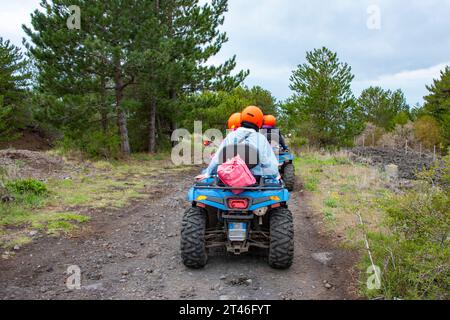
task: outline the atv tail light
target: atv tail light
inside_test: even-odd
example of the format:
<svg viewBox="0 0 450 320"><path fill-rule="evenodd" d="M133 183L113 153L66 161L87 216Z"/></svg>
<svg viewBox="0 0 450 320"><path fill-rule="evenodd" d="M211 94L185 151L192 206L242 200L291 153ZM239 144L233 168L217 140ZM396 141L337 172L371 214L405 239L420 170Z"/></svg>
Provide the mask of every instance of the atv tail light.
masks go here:
<svg viewBox="0 0 450 320"><path fill-rule="evenodd" d="M248 199L229 199L228 202L228 207L232 209L237 209L242 210L247 208L249 203Z"/></svg>

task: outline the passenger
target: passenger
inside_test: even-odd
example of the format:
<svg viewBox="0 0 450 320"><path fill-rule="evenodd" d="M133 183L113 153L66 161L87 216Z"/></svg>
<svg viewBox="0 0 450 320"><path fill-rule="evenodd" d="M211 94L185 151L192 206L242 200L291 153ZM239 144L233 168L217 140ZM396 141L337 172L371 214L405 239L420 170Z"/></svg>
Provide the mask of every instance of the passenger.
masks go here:
<svg viewBox="0 0 450 320"><path fill-rule="evenodd" d="M280 131L276 126L276 118L272 115L265 115L264 117L263 126L262 128L266 130L266 136L270 144L272 141L274 137L275 139L275 135L278 135L278 141L282 149L282 150L287 151L289 150L288 146L287 146L283 137Z"/></svg>
<svg viewBox="0 0 450 320"><path fill-rule="evenodd" d="M227 122L227 129L230 130L234 131L238 129L241 125L241 113L233 113L229 118ZM206 140L203 143L205 147L209 147L212 143L212 141Z"/></svg>
<svg viewBox="0 0 450 320"><path fill-rule="evenodd" d="M241 125L241 113L235 113L229 117L227 124L227 128L234 131L238 129Z"/></svg>
<svg viewBox="0 0 450 320"><path fill-rule="evenodd" d="M196 177L197 180L202 180L215 174L219 163L219 155L226 146L233 145L237 143L245 143L253 147L258 150L259 158L259 162L251 171L254 176L269 176L274 178L278 177L278 160L273 151L272 147L268 142L266 137L259 132L259 131L263 123L263 113L260 108L253 106L249 106L242 111L241 118L241 123L239 128L229 134L223 141L208 167L201 176Z"/></svg>

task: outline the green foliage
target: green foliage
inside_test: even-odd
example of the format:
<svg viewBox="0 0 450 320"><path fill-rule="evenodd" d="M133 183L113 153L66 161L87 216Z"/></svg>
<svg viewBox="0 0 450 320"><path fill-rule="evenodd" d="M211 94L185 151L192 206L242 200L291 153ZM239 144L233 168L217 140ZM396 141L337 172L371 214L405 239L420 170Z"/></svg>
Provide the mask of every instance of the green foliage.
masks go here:
<svg viewBox="0 0 450 320"><path fill-rule="evenodd" d="M434 117L427 115L421 117L414 122L414 131L415 135L420 141L423 144L424 148L429 148L427 149L432 150L434 146L438 146L442 141L443 143L442 131L440 127L439 123Z"/></svg>
<svg viewBox="0 0 450 320"><path fill-rule="evenodd" d="M305 190L312 192L314 192L318 190L318 185L320 181L319 180L317 177L307 177L304 182L304 186Z"/></svg>
<svg viewBox="0 0 450 320"><path fill-rule="evenodd" d="M370 234L370 241L374 256L375 264L382 267L381 274L382 287L380 291L366 291L366 295L373 296L380 294L389 299L395 298L410 299L449 299L450 259L450 247L448 243L448 233L450 229L450 192L448 187L440 187L433 184L433 179L426 179L417 189L408 191L404 194L388 197L384 207L386 214L386 223L390 231L390 234ZM432 169L421 176L423 177L435 177L438 171ZM450 166L450 158L446 158L445 166Z"/></svg>
<svg viewBox="0 0 450 320"><path fill-rule="evenodd" d="M290 138L289 139L288 143L291 149L294 150L298 150L302 147L308 145L309 141L308 139L303 137L299 135L295 135L294 137Z"/></svg>
<svg viewBox="0 0 450 320"><path fill-rule="evenodd" d="M113 1L107 2L83 0L63 0L51 1L42 0L43 10L32 13L32 27L23 26L31 42L27 45L35 64L39 89L43 93L42 106L47 111L39 113L41 117L50 121L55 127L72 136L77 130L91 132L112 132L119 135L121 152L127 155L130 151L130 141L135 151L149 150L154 153L156 145L163 146L154 140L168 139L173 128L179 127L179 110L184 96L203 90L230 90L240 84L249 73L243 71L230 75L236 65L235 56L218 65L205 65L205 61L218 53L227 39L226 35L218 29L224 22L223 15L227 9L227 0L219 0L204 4L200 0L136 1ZM77 5L81 8L82 16L81 30L69 30L65 24L71 13L67 8L71 5ZM129 131L129 120L133 123ZM88 153L105 153L92 151Z"/></svg>
<svg viewBox="0 0 450 320"><path fill-rule="evenodd" d="M329 198L324 201L324 205L330 208L336 208L338 207L338 203L337 199L331 198Z"/></svg>
<svg viewBox="0 0 450 320"><path fill-rule="evenodd" d="M430 94L424 97L426 102L423 108L423 112L434 117L439 123L441 127L444 140L445 147L450 146L450 68L448 65L442 72L441 70L440 79L434 80L432 85L426 87Z"/></svg>
<svg viewBox="0 0 450 320"><path fill-rule="evenodd" d="M11 192L16 193L22 195L27 194L33 194L37 196L43 196L48 194L48 190L46 184L40 181L33 179L25 179L21 180L10 181L6 183L6 188Z"/></svg>
<svg viewBox="0 0 450 320"><path fill-rule="evenodd" d="M256 105L260 107L265 114L272 114L277 116L277 106L276 101L269 91L265 90L260 87L254 87L250 89L245 87L238 87L228 92L223 91L215 92L210 91L192 95L187 98L184 110L182 116L182 126L189 130L193 130L194 121L202 121L203 126L203 130L214 128L221 130L226 129L226 124L229 116L236 112L241 112L245 106Z"/></svg>
<svg viewBox="0 0 450 320"><path fill-rule="evenodd" d="M25 126L29 120L28 118L26 101L27 93L26 89L29 83L30 73L27 71L28 63L24 58L19 48L11 44L9 40L5 40L0 36L0 131L1 141L14 139L14 135L17 130Z"/></svg>
<svg viewBox="0 0 450 320"><path fill-rule="evenodd" d="M357 101L364 115L365 121L372 123L379 127L383 128L388 131L392 130L396 124L400 124L404 125L408 122L409 118L408 112L409 108L406 102L403 92L399 90L393 92L390 90L384 90L380 87L370 87L363 91Z"/></svg>
<svg viewBox="0 0 450 320"><path fill-rule="evenodd" d="M352 137L362 130L361 112L351 91L351 83L354 77L348 64L339 61L337 55L326 48L320 48L306 54L307 63L300 65L292 74L290 87L294 94L283 107L285 116L290 117L291 127L300 134L307 137L310 142L321 146L334 145L348 145L352 143Z"/></svg>
<svg viewBox="0 0 450 320"><path fill-rule="evenodd" d="M97 159L116 159L120 157L120 139L115 133L105 132L99 130L95 131L90 130L77 135L74 133L68 132L62 141L59 142L58 146L63 153L69 153L72 151L79 151L88 158Z"/></svg>

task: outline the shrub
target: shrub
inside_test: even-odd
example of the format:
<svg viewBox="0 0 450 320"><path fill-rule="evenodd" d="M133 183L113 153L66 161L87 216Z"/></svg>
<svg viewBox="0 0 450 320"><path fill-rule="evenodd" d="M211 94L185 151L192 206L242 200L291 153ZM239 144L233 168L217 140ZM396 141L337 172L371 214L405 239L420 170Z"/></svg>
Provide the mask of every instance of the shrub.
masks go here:
<svg viewBox="0 0 450 320"><path fill-rule="evenodd" d="M288 137L288 140L289 146L292 150L297 151L301 149L301 147L308 145L309 141L308 139L301 136L295 135L296 136Z"/></svg>
<svg viewBox="0 0 450 320"><path fill-rule="evenodd" d="M386 214L386 223L389 229L389 234L371 234L370 238L375 264L381 267L381 277L382 285L381 292L385 298L420 299L448 299L450 290L450 248L448 234L450 227L450 191L447 187L434 184L430 178L438 174L436 169L431 169L421 176L427 178L414 189L402 194L389 197L383 207ZM450 158L448 157L444 160L448 170L450 163ZM366 292L370 296L380 292ZM444 178L449 173L444 171Z"/></svg>
<svg viewBox="0 0 450 320"><path fill-rule="evenodd" d="M423 145L423 147L431 150L435 146L440 145L443 141L441 129L439 124L437 120L431 116L425 115L417 120L414 124L414 131L416 136Z"/></svg>
<svg viewBox="0 0 450 320"><path fill-rule="evenodd" d="M22 180L11 181L6 183L6 188L11 192L22 195L27 194L32 194L38 196L44 196L48 194L48 190L46 184L40 181L33 179L24 179Z"/></svg>
<svg viewBox="0 0 450 320"><path fill-rule="evenodd" d="M367 123L365 128L363 132L356 138L356 145L361 146L363 145L368 146L376 146L378 145L380 140L385 133L386 133L384 129L375 125L371 123Z"/></svg>
<svg viewBox="0 0 450 320"><path fill-rule="evenodd" d="M378 143L379 146L386 146L392 148L405 148L407 140L408 144L408 148L416 148L419 144L418 140L415 135L414 130L414 126L412 122L409 122L405 125L397 125L393 131L385 134L381 137Z"/></svg>
<svg viewBox="0 0 450 320"><path fill-rule="evenodd" d="M90 132L86 132L81 135L71 134L65 136L58 146L63 153L69 153L73 151L78 151L80 152L89 158L96 159L115 159L119 158L120 152L120 139L116 134L110 133L105 133L101 131L92 131Z"/></svg>

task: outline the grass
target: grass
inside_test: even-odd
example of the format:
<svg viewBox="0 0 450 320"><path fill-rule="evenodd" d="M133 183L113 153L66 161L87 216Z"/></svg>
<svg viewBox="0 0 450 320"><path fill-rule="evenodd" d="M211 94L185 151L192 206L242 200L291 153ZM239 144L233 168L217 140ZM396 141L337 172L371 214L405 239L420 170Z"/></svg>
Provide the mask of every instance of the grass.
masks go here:
<svg viewBox="0 0 450 320"><path fill-rule="evenodd" d="M356 212L360 212L365 222L377 231L382 224L382 212L379 201L391 192L385 188L386 181L381 173L375 169L367 166L353 163L345 153L324 153L313 152L300 154L295 160L296 169L303 181L304 189L311 194L312 209L324 222L325 229L331 233L339 234L349 244L356 247L360 245L362 238L357 219Z"/></svg>
<svg viewBox="0 0 450 320"><path fill-rule="evenodd" d="M90 208L99 209L105 209L105 212L112 212L125 206L133 200L148 197L148 189L162 181L165 174L172 172L186 170L186 167L174 167L167 160L166 155L156 155L136 154L126 160L88 162L85 166L76 161L70 161L71 165L77 168L69 178L49 177L45 184L36 180L8 181L5 176L3 178L15 200L8 203L0 204L0 247L9 248L19 243L25 243L32 240L27 235L30 230L37 230L50 235L55 236L74 233L85 223L89 221L90 217L81 213L88 212Z"/></svg>
<svg viewBox="0 0 450 320"><path fill-rule="evenodd" d="M450 252L448 244L449 208L449 196L448 189L438 188L431 182L426 187L421 183L415 183L413 189L395 193L388 188L389 182L385 174L372 167L351 162L345 154L304 153L299 155L295 161L296 169L304 182L304 189L309 191L308 199L311 203L312 214L323 221L322 227L331 234L340 236L344 248L361 250L362 257L357 267L360 271L360 294L368 298L403 299L448 299L448 285L450 277L448 264ZM381 287L377 289L367 285L375 276L369 268L371 263L365 249L364 234L367 235L374 262L381 272ZM364 226L360 225L358 214L363 218ZM447 164L447 180L450 175Z"/></svg>
<svg viewBox="0 0 450 320"><path fill-rule="evenodd" d="M315 153L303 153L296 157L295 164L304 185L304 190L308 191L311 204L312 214L322 221L322 228L331 235L336 235L340 237L342 247L352 250L360 250L364 252L363 230L360 225L357 213L361 215L365 224L365 231L374 233L384 231L384 215L382 203L392 193L385 186L387 182L383 174L376 169L352 162L345 153ZM358 267L364 271L371 265L365 256ZM370 296L367 292L361 291L361 295Z"/></svg>

